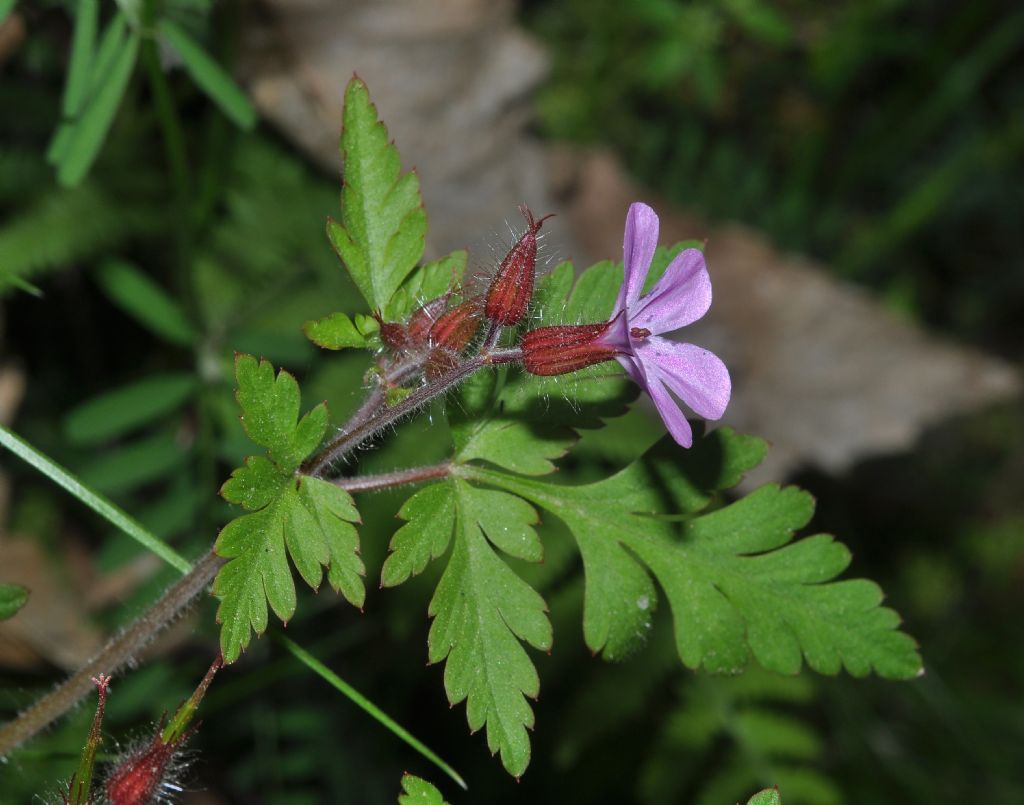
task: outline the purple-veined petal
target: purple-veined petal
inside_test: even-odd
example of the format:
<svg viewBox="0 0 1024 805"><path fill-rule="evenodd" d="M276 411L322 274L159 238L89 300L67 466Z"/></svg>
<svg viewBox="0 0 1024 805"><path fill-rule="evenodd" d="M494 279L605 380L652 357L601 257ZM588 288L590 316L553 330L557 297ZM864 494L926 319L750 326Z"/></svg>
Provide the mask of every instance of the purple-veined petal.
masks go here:
<svg viewBox="0 0 1024 805"><path fill-rule="evenodd" d="M690 324L704 316L712 302L712 289L703 254L699 249L686 249L674 258L663 275L647 295L640 300L634 311L629 311L629 328L644 328L655 334L670 332Z"/></svg>
<svg viewBox="0 0 1024 805"><path fill-rule="evenodd" d="M687 449L692 446L692 430L684 414L663 384L661 376L655 371L651 375L646 388L669 432L678 444Z"/></svg>
<svg viewBox="0 0 1024 805"><path fill-rule="evenodd" d="M628 309L634 306L643 288L657 245L659 233L659 218L652 208L641 202L634 202L629 209L626 221L623 244L624 266L624 280L612 315L623 309Z"/></svg>
<svg viewBox="0 0 1024 805"><path fill-rule="evenodd" d="M709 351L688 343L680 343L655 336L634 343L634 353L649 381L648 385L653 387L652 374L662 379L677 396L700 416L712 420L718 419L724 414L731 395L731 380L725 364L715 355Z"/></svg>

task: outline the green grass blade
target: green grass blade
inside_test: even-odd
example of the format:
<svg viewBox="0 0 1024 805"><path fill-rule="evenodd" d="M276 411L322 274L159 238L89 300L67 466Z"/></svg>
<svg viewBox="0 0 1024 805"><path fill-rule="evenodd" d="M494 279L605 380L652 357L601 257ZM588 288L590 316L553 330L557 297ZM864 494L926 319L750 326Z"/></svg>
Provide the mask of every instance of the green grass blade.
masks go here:
<svg viewBox="0 0 1024 805"><path fill-rule="evenodd" d="M190 346L195 343L198 337L187 316L174 299L162 288L135 266L121 261L110 261L102 267L98 276L102 289L111 300L150 331L172 344Z"/></svg>
<svg viewBox="0 0 1024 805"><path fill-rule="evenodd" d="M0 424L0 444L25 461L130 537L183 573L189 572L191 564L173 549L150 532L118 506L85 486L72 474Z"/></svg>
<svg viewBox="0 0 1024 805"><path fill-rule="evenodd" d="M76 446L92 446L125 434L156 421L180 408L192 397L198 386L197 378L187 371L152 375L134 383L108 390L76 406L65 418L63 431L66 439Z"/></svg>
<svg viewBox="0 0 1024 805"><path fill-rule="evenodd" d="M296 658L394 734L439 768L464 790L468 790L468 786L459 774L432 751L312 655L289 638L278 633L274 633L274 637Z"/></svg>
<svg viewBox="0 0 1024 805"><path fill-rule="evenodd" d="M65 186L75 186L86 176L102 147L128 85L137 59L140 41L138 36L132 35L117 54L108 74L81 115L68 139L58 167L58 181Z"/></svg>
<svg viewBox="0 0 1024 805"><path fill-rule="evenodd" d="M90 60L89 69L86 76L87 82L73 116L61 122L48 148L46 155L47 162L58 167L67 156L69 147L74 139L81 111L87 97L92 97L107 79L118 54L123 49L127 32L127 22L124 14L118 13L110 20L99 41L98 47Z"/></svg>
<svg viewBox="0 0 1024 805"><path fill-rule="evenodd" d="M257 119L256 113L245 94L226 71L196 42L181 28L170 20L164 19L158 23L158 30L179 54L186 69L196 83L221 110L230 119L239 127L248 131L255 126Z"/></svg>
<svg viewBox="0 0 1024 805"><path fill-rule="evenodd" d="M95 54L95 47L98 24L99 5L98 0L80 0L77 9L68 71L62 103L62 111L65 117L73 118L78 115L83 106L90 79L93 58Z"/></svg>
<svg viewBox="0 0 1024 805"><path fill-rule="evenodd" d="M0 24L2 24L13 10L16 0L0 0Z"/></svg>

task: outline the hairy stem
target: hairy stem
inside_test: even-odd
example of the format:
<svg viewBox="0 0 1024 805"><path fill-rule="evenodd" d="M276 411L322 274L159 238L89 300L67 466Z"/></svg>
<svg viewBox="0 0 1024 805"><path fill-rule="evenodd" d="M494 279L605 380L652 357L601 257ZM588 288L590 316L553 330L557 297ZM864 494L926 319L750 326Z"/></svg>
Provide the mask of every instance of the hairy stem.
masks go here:
<svg viewBox="0 0 1024 805"><path fill-rule="evenodd" d="M520 349L510 349L490 352L471 357L445 374L421 387L393 406L381 410L364 422L353 427L346 427L318 453L300 467L299 473L320 477L334 463L367 441L432 400L448 392L472 374L484 367L521 360L522 354Z"/></svg>
<svg viewBox="0 0 1024 805"><path fill-rule="evenodd" d="M333 484L351 493L376 491L400 486L418 483L448 476L451 472L451 464L447 463L412 468L386 473L331 479Z"/></svg>
<svg viewBox="0 0 1024 805"><path fill-rule="evenodd" d="M141 650L160 632L175 620L211 582L224 561L210 550L148 610L125 629L110 640L98 654L50 693L39 700L15 719L0 727L0 757L5 756L76 705L94 688L92 678L102 674L109 675L133 661Z"/></svg>

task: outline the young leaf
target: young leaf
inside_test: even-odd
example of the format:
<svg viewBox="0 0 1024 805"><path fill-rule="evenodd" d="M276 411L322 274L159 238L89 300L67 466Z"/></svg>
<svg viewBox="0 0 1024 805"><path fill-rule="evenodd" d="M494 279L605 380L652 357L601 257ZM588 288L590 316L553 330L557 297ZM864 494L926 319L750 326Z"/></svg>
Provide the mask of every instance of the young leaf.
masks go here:
<svg viewBox="0 0 1024 805"><path fill-rule="evenodd" d="M586 575L584 631L588 646L614 658L632 649L648 630L656 593L648 571L657 578L673 610L678 653L687 667L734 673L742 670L752 656L766 669L791 674L799 671L803 659L816 671L833 675L843 667L857 677L874 671L887 678L911 678L922 671L915 641L898 630L899 616L880 605L882 594L876 584L862 579L831 581L849 565L850 553L827 535L812 536L791 544L793 532L807 523L814 508L811 497L800 490L769 485L731 505L702 516L693 516L707 505L706 490L717 488L699 475L700 467L720 466L719 474L732 479L754 452L738 437L720 428L714 440L704 439L704 448L721 452L713 463L701 452L670 450L665 440L642 459L610 478L582 486L560 486L470 466L460 468L463 475L520 495L560 517L573 532L582 553Z"/></svg>
<svg viewBox="0 0 1024 805"><path fill-rule="evenodd" d="M101 268L98 277L100 285L109 298L142 325L158 336L171 343L182 346L192 346L198 337L188 318L175 301L158 285L136 267L121 261L110 261Z"/></svg>
<svg viewBox="0 0 1024 805"><path fill-rule="evenodd" d="M318 589L326 567L329 585L357 607L362 607L365 594L362 578L365 571L358 553L358 539L354 525L360 518L349 494L331 483L294 472L319 445L327 428L327 409L323 402L299 420L300 395L297 381L284 370L275 375L271 364L248 355L237 355L235 369L243 426L250 439L268 450L268 457L249 457L244 466L235 470L220 491L223 497L249 511L223 528L215 544L216 553L227 560L214 581L214 592L221 600L217 616L221 625L221 649L226 662L233 662L250 643L252 629L261 634L268 624L268 603L282 621L288 621L295 612L296 594L288 557L306 583Z"/></svg>
<svg viewBox="0 0 1024 805"><path fill-rule="evenodd" d="M196 377L187 373L171 373L151 376L138 382L108 391L79 405L68 414L64 422L64 435L71 444L83 446L94 445L131 431L177 409L192 395L196 388Z"/></svg>
<svg viewBox="0 0 1024 805"><path fill-rule="evenodd" d="M162 18L157 25L158 31L179 54L186 69L196 83L221 110L232 121L240 128L247 131L253 129L257 120L256 112L245 94L221 66L177 24L166 18Z"/></svg>
<svg viewBox="0 0 1024 805"><path fill-rule="evenodd" d="M418 268L411 274L396 292L384 310L385 317L392 321L402 321L409 317L415 309L425 302L438 298L450 290L460 285L466 268L468 253L463 250L458 250Z"/></svg>
<svg viewBox="0 0 1024 805"><path fill-rule="evenodd" d="M288 475L319 446L327 427L327 411L325 403L321 403L299 420L300 396L298 384L292 375L282 369L275 378L272 364L265 360L257 361L254 356L241 354L236 356L235 370L238 387L236 396L243 413L241 419L244 429L251 440L268 450L270 456L283 475Z"/></svg>
<svg viewBox="0 0 1024 805"><path fill-rule="evenodd" d="M104 82L89 101L68 138L66 148L61 155L58 167L58 181L65 186L76 185L85 177L99 153L126 89L134 68L140 43L139 35L130 34L115 56Z"/></svg>
<svg viewBox="0 0 1024 805"><path fill-rule="evenodd" d="M397 515L407 522L394 535L390 544L390 552L381 570L381 586L393 587L420 573L431 559L439 558L448 548L455 523L455 499L453 487L449 484L433 484L418 491L404 503Z"/></svg>
<svg viewBox="0 0 1024 805"><path fill-rule="evenodd" d="M402 778L402 792L398 799L399 805L448 805L438 789L427 781L406 772Z"/></svg>
<svg viewBox="0 0 1024 805"><path fill-rule="evenodd" d="M0 621L8 619L12 617L24 606L28 599L29 591L24 587L18 584L0 583Z"/></svg>
<svg viewBox="0 0 1024 805"><path fill-rule="evenodd" d="M348 348L361 348L367 345L367 339L358 329L348 316L342 313L335 313L324 318L307 322L303 327L303 332L310 341L325 349L336 350Z"/></svg>
<svg viewBox="0 0 1024 805"><path fill-rule="evenodd" d="M452 705L467 700L467 718L472 732L486 726L490 751L500 752L504 766L512 775L521 776L529 763L530 747L527 729L533 727L534 715L525 697L537 698L540 683L535 669L520 640L544 651L551 648L552 632L544 600L497 556L494 546L515 557L538 562L543 551L533 526L538 520L532 507L512 495L474 488L463 481L451 481L449 487L455 516L429 529L423 522L414 535L407 530L405 540L433 540L432 533L450 527L446 540L455 542L451 557L427 610L434 619L428 636L428 656L432 664L447 659L444 676L446 692ZM439 504L421 502L417 513L407 515L431 520ZM419 558L436 552L437 544L418 549Z"/></svg>
<svg viewBox="0 0 1024 805"><path fill-rule="evenodd" d="M777 786L770 789L766 789L754 795L748 800L747 805L782 805L782 800Z"/></svg>
<svg viewBox="0 0 1024 805"><path fill-rule="evenodd" d="M296 593L288 561L289 556L305 582L314 589L319 589L324 567L328 567L328 582L354 605L361 608L364 599L363 564L358 555L358 541L354 524L359 516L348 493L327 482L311 477L300 478L266 471L265 460L254 468L251 462L234 473L221 492L227 500L251 508L265 502L265 506L231 521L220 533L214 547L218 555L229 560L215 577L214 592L221 600L217 615L221 628L221 648L226 663L233 663L250 642L251 629L262 635L268 623L267 602L284 623L292 617L296 606Z"/></svg>
<svg viewBox="0 0 1024 805"><path fill-rule="evenodd" d="M371 309L384 310L403 281L415 267L423 252L426 222L417 175L413 172L401 175L398 151L389 141L386 127L379 121L365 84L359 78L353 78L346 89L341 146L344 174L341 223L329 219L327 229L328 237Z"/></svg>

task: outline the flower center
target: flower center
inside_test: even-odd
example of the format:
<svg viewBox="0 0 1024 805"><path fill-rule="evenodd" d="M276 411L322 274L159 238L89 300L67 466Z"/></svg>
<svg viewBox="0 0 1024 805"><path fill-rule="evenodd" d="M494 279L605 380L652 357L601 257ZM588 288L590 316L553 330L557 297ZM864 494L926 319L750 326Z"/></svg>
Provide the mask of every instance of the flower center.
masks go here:
<svg viewBox="0 0 1024 805"><path fill-rule="evenodd" d="M630 330L630 337L637 339L642 339L646 338L651 335L651 331L646 328L635 327Z"/></svg>

